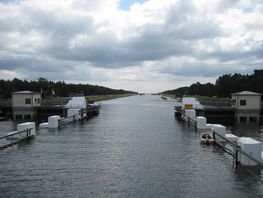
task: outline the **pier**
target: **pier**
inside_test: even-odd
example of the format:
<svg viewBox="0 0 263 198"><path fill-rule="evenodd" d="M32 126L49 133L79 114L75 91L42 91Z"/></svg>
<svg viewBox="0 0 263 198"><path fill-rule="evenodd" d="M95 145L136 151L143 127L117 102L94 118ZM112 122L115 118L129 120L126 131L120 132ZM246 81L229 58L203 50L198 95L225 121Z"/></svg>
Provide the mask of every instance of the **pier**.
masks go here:
<svg viewBox="0 0 263 198"><path fill-rule="evenodd" d="M55 109L60 108L58 109L63 109L64 115L66 112L66 116L61 116L58 114L52 115L47 118L48 122L40 123L39 126L40 129L45 128L52 128L50 129L60 128L64 126L77 121L81 121L85 119L88 119L99 114L100 105L86 105L86 101L84 97L74 97L69 101L62 107L61 105L55 106ZM36 134L35 126L35 122L24 122L26 123L18 124L17 127L17 131L7 133L7 134L1 137L0 138L0 150L7 148L35 136ZM47 115L51 115L49 111ZM44 108L46 107L45 105Z"/></svg>
<svg viewBox="0 0 263 198"><path fill-rule="evenodd" d="M200 116L196 116L196 112L192 109L184 110L184 114L182 115L182 119L195 128L197 132L210 131L212 132L215 140L216 145L220 146L225 152L229 154L235 159L236 168L239 163L245 166L259 166L263 169L263 157L262 142L259 142L251 138L247 137L239 137L232 134L226 133L226 127L220 124L207 124L207 120L206 117Z"/></svg>
<svg viewBox="0 0 263 198"><path fill-rule="evenodd" d="M208 123L216 123L221 124L227 126L232 126L236 124L244 123L261 124L263 123L263 103L261 103L261 94L256 93L247 91L237 93L233 93L231 99L206 98L200 97L183 97L181 102L180 102L174 107L175 112L175 116L179 118L183 115L185 110L192 109L196 110L196 115L206 117Z"/></svg>
<svg viewBox="0 0 263 198"><path fill-rule="evenodd" d="M89 117L98 113L97 107L93 107L94 105L89 103L86 99L86 97L81 97L59 98L41 98L40 93L36 93L28 91L13 92L13 100L9 99L5 101L1 100L0 103L0 113L3 115L0 117L0 121L12 119L10 120L15 120L22 121L20 120L33 121L42 121L47 120L49 116L55 115L59 115L61 117L68 117L68 108L82 109L80 108L85 109L88 118Z"/></svg>
<svg viewBox="0 0 263 198"><path fill-rule="evenodd" d="M78 109L72 108L67 110L67 116L65 117L61 117L58 115L49 116L48 118L48 122L42 123L40 124L40 128L60 128L64 126L77 121L81 121L85 119L88 119L99 114L100 105L92 105L85 108Z"/></svg>
<svg viewBox="0 0 263 198"><path fill-rule="evenodd" d="M33 122L25 122L27 123L18 124L17 127L17 131L7 133L7 134L1 137L0 138L0 150L2 150L9 147L24 141L27 140L28 140L35 136L35 123Z"/></svg>
<svg viewBox="0 0 263 198"><path fill-rule="evenodd" d="M247 158L253 162L255 162L252 164L255 164L263 168L263 159L259 160L249 153L241 149L240 144L239 146L236 142L229 140L230 139L226 137L228 136L223 136L215 131L212 131L214 135L215 141L216 139L215 143L219 146L227 153L231 155L235 160L236 168L240 162L240 154ZM223 140L224 143L221 142L223 141L217 141L218 136L221 140ZM231 148L227 147L230 146Z"/></svg>

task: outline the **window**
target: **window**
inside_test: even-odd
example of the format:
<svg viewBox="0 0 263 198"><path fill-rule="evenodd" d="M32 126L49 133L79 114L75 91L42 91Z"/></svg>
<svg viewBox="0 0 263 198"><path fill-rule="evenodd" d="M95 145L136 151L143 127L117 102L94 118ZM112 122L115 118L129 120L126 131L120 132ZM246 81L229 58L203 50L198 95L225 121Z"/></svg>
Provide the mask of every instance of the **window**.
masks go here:
<svg viewBox="0 0 263 198"><path fill-rule="evenodd" d="M31 119L31 115L24 115L24 119L27 120Z"/></svg>
<svg viewBox="0 0 263 198"><path fill-rule="evenodd" d="M26 98L25 100L25 104L31 104L31 99L30 98Z"/></svg>
<svg viewBox="0 0 263 198"><path fill-rule="evenodd" d="M240 106L246 106L246 100L240 100Z"/></svg>
<svg viewBox="0 0 263 198"><path fill-rule="evenodd" d="M240 117L240 122L247 122L247 117Z"/></svg>
<svg viewBox="0 0 263 198"><path fill-rule="evenodd" d="M249 122L254 123L258 122L257 121L257 117L249 117Z"/></svg>
<svg viewBox="0 0 263 198"><path fill-rule="evenodd" d="M17 120L21 120L22 119L22 115L15 115L15 117Z"/></svg>
<svg viewBox="0 0 263 198"><path fill-rule="evenodd" d="M35 98L35 104L40 104L40 99L39 98Z"/></svg>

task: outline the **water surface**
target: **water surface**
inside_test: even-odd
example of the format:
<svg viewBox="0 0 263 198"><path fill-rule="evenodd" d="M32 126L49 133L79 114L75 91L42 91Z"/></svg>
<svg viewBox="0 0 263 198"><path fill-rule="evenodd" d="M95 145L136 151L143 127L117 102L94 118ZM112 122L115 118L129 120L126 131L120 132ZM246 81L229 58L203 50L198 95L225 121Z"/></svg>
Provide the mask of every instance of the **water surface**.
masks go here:
<svg viewBox="0 0 263 198"><path fill-rule="evenodd" d="M232 166L232 159L216 147L200 145L199 140L199 134L191 127L175 119L173 110L174 102L170 100L164 101L158 96L150 96L146 95L117 99L103 102L100 113L97 117L70 125L58 130L37 130L37 135L32 141L4 150L0 152L0 191L1 197L240 197L256 197L263 196L262 170L241 168L236 173ZM5 127L1 128L11 129L12 125L8 121Z"/></svg>

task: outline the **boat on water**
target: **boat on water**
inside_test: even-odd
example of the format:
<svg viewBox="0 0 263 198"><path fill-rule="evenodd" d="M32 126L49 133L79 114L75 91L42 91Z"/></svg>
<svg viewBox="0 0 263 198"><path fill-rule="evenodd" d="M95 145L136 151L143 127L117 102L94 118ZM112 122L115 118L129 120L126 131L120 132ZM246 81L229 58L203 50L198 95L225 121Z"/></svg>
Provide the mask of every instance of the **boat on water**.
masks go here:
<svg viewBox="0 0 263 198"><path fill-rule="evenodd" d="M203 144L213 144L215 141L213 136L213 132L211 131L204 131L206 132L202 132L200 135L200 142Z"/></svg>

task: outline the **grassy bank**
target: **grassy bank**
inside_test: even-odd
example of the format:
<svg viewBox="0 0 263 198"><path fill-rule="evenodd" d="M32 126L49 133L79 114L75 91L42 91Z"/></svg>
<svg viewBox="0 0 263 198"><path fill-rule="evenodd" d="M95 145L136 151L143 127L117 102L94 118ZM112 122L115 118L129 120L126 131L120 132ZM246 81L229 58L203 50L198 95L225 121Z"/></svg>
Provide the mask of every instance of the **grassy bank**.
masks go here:
<svg viewBox="0 0 263 198"><path fill-rule="evenodd" d="M114 94L112 95L96 95L86 96L86 98L90 103L95 102L101 101L104 100L108 100L118 98L126 97L134 95L135 94Z"/></svg>

